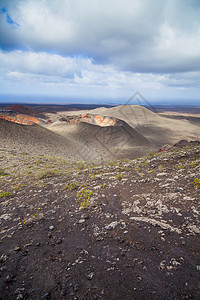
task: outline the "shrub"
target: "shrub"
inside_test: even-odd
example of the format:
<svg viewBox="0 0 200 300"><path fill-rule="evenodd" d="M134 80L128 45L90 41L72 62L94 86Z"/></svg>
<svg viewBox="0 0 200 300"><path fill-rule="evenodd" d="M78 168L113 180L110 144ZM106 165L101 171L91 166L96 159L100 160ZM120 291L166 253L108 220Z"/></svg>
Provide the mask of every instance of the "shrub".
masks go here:
<svg viewBox="0 0 200 300"><path fill-rule="evenodd" d="M68 184L67 187L70 191L78 189L79 185L79 184L75 182L72 182Z"/></svg>
<svg viewBox="0 0 200 300"><path fill-rule="evenodd" d="M58 174L54 171L45 171L41 173L38 177L40 179L42 179L54 177Z"/></svg>
<svg viewBox="0 0 200 300"><path fill-rule="evenodd" d="M116 177L118 180L122 180L122 176L123 178L122 174L118 174L117 176L116 174Z"/></svg>
<svg viewBox="0 0 200 300"><path fill-rule="evenodd" d="M191 182L196 188L200 188L200 179L196 178L195 178L193 182Z"/></svg>
<svg viewBox="0 0 200 300"><path fill-rule="evenodd" d="M11 192L7 191L8 192L1 192L0 194L0 198L7 197L5 198L10 198L12 196Z"/></svg>
<svg viewBox="0 0 200 300"><path fill-rule="evenodd" d="M9 174L7 173L2 169L0 167L0 176L7 176Z"/></svg>
<svg viewBox="0 0 200 300"><path fill-rule="evenodd" d="M90 189L86 189L82 188L81 190L77 192L76 197L77 195L77 201L81 202L80 203L80 207L84 207L88 205L92 195L93 195L93 191Z"/></svg>

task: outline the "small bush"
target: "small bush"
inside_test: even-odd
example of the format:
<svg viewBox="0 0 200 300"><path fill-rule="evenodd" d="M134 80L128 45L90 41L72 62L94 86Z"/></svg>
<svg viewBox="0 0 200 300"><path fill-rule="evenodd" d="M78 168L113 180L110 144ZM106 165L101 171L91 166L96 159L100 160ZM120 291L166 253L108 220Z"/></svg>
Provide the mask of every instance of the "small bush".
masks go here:
<svg viewBox="0 0 200 300"><path fill-rule="evenodd" d="M122 180L122 176L123 178L122 174L118 174L117 176L116 174L116 177L118 180Z"/></svg>
<svg viewBox="0 0 200 300"><path fill-rule="evenodd" d="M0 198L7 197L5 198L10 198L12 196L11 192L7 191L8 192L1 192L0 194Z"/></svg>
<svg viewBox="0 0 200 300"><path fill-rule="evenodd" d="M42 179L54 177L58 174L54 171L45 171L41 173L38 177L40 179Z"/></svg>
<svg viewBox="0 0 200 300"><path fill-rule="evenodd" d="M80 203L80 207L86 207L88 205L92 195L93 195L93 191L90 189L86 189L82 188L81 190L77 192L76 197L77 195L77 201L81 202Z"/></svg>
<svg viewBox="0 0 200 300"><path fill-rule="evenodd" d="M0 167L0 176L7 176L9 174L7 173L2 169Z"/></svg>
<svg viewBox="0 0 200 300"><path fill-rule="evenodd" d="M77 190L79 186L79 184L75 182L73 182L69 184L68 183L67 187L70 191L75 190Z"/></svg>
<svg viewBox="0 0 200 300"><path fill-rule="evenodd" d="M146 155L149 156L153 156L157 153L155 152L150 152Z"/></svg>
<svg viewBox="0 0 200 300"><path fill-rule="evenodd" d="M191 182L196 188L200 188L200 179L196 178L195 178L193 182Z"/></svg>

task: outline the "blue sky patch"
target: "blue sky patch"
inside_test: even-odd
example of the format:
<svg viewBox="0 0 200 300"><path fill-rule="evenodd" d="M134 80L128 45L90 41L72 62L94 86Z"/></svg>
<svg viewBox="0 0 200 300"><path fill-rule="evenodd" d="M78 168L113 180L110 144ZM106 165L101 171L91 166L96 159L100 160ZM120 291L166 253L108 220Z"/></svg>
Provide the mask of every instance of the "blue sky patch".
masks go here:
<svg viewBox="0 0 200 300"><path fill-rule="evenodd" d="M17 27L21 26L20 25L14 21L13 20L8 13L7 9L3 7L2 9L1 7L1 12L2 14L6 14L6 19L7 23L13 25Z"/></svg>
<svg viewBox="0 0 200 300"><path fill-rule="evenodd" d="M7 8L6 10L3 6L3 8L1 8L1 12L4 13L8 12L7 11Z"/></svg>

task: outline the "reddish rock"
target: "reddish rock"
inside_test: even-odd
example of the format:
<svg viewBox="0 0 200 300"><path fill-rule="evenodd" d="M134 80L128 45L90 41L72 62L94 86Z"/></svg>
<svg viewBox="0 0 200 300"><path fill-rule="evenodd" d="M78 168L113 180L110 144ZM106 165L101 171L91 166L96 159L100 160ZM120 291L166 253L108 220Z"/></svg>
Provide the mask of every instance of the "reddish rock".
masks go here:
<svg viewBox="0 0 200 300"><path fill-rule="evenodd" d="M23 115L19 114L21 115L17 115L16 118L21 120L22 119L23 120L32 122L36 124L39 124L40 122L37 118L29 116Z"/></svg>
<svg viewBox="0 0 200 300"><path fill-rule="evenodd" d="M6 120L10 122L13 122L18 124L27 125L32 125L35 124L31 121L24 119L20 119L16 117L13 117L4 115L0 115L0 119L2 119Z"/></svg>
<svg viewBox="0 0 200 300"><path fill-rule="evenodd" d="M32 116L38 115L38 113L31 108L30 107L16 104L17 105L13 105L7 108L7 110L10 110L18 113L27 115Z"/></svg>
<svg viewBox="0 0 200 300"><path fill-rule="evenodd" d="M64 117L66 118L61 118L60 121L64 121L70 123L78 123L83 122L91 124L96 125L103 127L112 126L119 126L123 124L123 121L119 120L116 118L109 117L105 116L97 115L93 115L86 113L86 114L70 116Z"/></svg>

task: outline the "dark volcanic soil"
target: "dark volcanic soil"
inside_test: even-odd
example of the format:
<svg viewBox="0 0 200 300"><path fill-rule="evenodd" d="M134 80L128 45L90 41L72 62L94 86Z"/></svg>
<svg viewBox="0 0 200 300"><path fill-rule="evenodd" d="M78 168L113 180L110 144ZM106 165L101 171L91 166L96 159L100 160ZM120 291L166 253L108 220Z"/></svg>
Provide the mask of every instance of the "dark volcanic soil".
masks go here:
<svg viewBox="0 0 200 300"><path fill-rule="evenodd" d="M85 163L70 163L62 159L15 152L2 149L0 153L1 166L0 173L0 220L1 224L0 241L0 299L145 299L200 299L200 228L199 211L200 189L200 146L184 148L174 148L171 152L162 153L131 161L111 162L101 166Z"/></svg>
<svg viewBox="0 0 200 300"><path fill-rule="evenodd" d="M11 150L17 151L19 153L21 152L34 153L46 155L52 155L75 161L79 160L96 161L128 158L132 159L141 156L145 155L151 151L157 149L143 136L127 124L120 126L112 126L102 127L81 122L78 124L67 124L64 122L59 123L57 132L36 124L28 126L14 123L6 120L0 119L0 147L4 147L4 145Z"/></svg>

